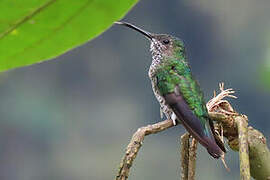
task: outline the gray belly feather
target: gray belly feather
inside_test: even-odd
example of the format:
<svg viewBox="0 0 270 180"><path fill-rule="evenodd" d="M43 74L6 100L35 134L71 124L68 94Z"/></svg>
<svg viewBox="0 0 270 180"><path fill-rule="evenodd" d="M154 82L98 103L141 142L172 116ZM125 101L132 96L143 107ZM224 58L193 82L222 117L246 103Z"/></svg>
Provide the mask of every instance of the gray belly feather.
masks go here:
<svg viewBox="0 0 270 180"><path fill-rule="evenodd" d="M163 112L168 119L172 119L172 115L174 114L173 110L166 104L165 100L161 94L160 93L157 86L157 81L155 75L154 75L155 73L153 69L153 68L150 67L149 72L149 77L151 81L153 91L156 98L160 104L160 108L161 112ZM161 117L162 119L162 114Z"/></svg>

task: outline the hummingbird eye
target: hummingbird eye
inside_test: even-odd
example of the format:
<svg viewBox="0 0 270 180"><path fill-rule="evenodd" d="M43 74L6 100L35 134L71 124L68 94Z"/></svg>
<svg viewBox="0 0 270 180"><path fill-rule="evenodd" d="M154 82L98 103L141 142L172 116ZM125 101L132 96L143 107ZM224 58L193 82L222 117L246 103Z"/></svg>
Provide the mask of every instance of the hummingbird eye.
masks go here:
<svg viewBox="0 0 270 180"><path fill-rule="evenodd" d="M166 39L161 42L164 44L169 44L171 42L167 39Z"/></svg>

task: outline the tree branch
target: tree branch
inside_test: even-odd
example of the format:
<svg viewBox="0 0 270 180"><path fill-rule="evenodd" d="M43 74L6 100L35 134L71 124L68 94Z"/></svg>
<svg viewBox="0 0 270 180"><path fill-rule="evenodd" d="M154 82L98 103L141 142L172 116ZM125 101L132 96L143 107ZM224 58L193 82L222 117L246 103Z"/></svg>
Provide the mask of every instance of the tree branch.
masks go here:
<svg viewBox="0 0 270 180"><path fill-rule="evenodd" d="M247 119L245 116L241 117L242 116L238 116L235 118L235 122L237 125L238 130L239 152L240 166L240 170L241 180L250 180L250 168L249 157L248 138Z"/></svg>
<svg viewBox="0 0 270 180"><path fill-rule="evenodd" d="M266 143L266 139L262 133L257 130L252 128L253 127L248 127L248 132L249 152L250 168L251 176L255 179L259 180L263 180L265 179L270 180L270 153Z"/></svg>
<svg viewBox="0 0 270 180"><path fill-rule="evenodd" d="M197 152L196 154L197 146L198 143L196 139L192 138L191 143L189 150L189 156L188 171L188 180L195 180L195 176L196 164L196 158Z"/></svg>
<svg viewBox="0 0 270 180"><path fill-rule="evenodd" d="M195 178L196 163L196 159L197 141L193 138L192 138L189 133L185 133L185 134L181 136L181 179L184 180L194 180ZM190 139L191 137L191 142L190 143Z"/></svg>
<svg viewBox="0 0 270 180"><path fill-rule="evenodd" d="M209 112L210 117L220 125L223 129L223 135L228 139L228 143L231 149L235 151L239 151L239 145L240 147L240 171L242 179L251 179L248 170L250 165L250 173L253 178L259 180L270 180L270 152L268 148L266 143L266 139L262 133L255 129L249 126L246 133L246 129L248 120L247 116L239 114L235 111L227 100L223 100L224 97L231 97L235 98L237 97L230 95L235 92L230 89L224 90L224 85L223 82L220 86L220 94L216 96L214 91L214 97L207 103L207 107ZM209 102L212 102L210 107ZM248 143L248 148L246 147Z"/></svg>
<svg viewBox="0 0 270 180"><path fill-rule="evenodd" d="M126 152L124 156L120 165L118 173L116 177L116 180L125 180L128 178L130 169L133 163L133 161L136 157L138 152L141 147L145 136L163 131L173 126L173 124L171 120L167 120L154 124L139 128L133 136L129 144L126 149Z"/></svg>
<svg viewBox="0 0 270 180"><path fill-rule="evenodd" d="M181 152L180 150L181 154L181 179L184 180L190 180L188 179L189 175L189 148L190 150L189 137L190 139L189 133L185 133L185 134L181 136L181 148L180 146Z"/></svg>
<svg viewBox="0 0 270 180"><path fill-rule="evenodd" d="M240 142L240 160L241 178L246 177L247 180L250 176L248 172L248 158L249 156L250 168L250 173L252 177L258 180L270 180L270 153L266 143L266 139L261 132L248 126L247 134L245 130L247 125L247 117L236 112L235 112L228 101L223 98L228 97L237 98L231 94L235 92L231 89L224 90L224 84L220 84L220 88L221 92L217 96L214 92L214 96L207 104L210 118L218 123L216 123L217 132L221 132L221 138L225 137L228 139L228 143L231 149L238 151L239 149L239 140ZM126 149L126 152L121 162L118 173L115 180L125 180L128 178L130 169L137 154L142 145L145 136L163 131L173 126L172 120L165 120L165 121L139 128L133 136L129 144ZM195 173L195 168L196 148L194 143L194 149L193 154L195 155L189 156L193 153L190 153L191 149L188 150L189 158L188 163L188 168L182 164L182 178L194 177ZM187 162L186 150L184 154L181 149L182 158L181 162ZM249 136L246 141L246 135ZM190 168L194 170L189 171ZM247 143L248 141L248 150L247 147Z"/></svg>

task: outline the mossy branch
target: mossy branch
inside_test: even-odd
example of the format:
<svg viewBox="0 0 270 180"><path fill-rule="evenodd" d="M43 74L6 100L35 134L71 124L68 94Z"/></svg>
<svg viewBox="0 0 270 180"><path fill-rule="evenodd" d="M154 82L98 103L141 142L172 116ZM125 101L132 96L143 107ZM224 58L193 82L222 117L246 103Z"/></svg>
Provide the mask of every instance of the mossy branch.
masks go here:
<svg viewBox="0 0 270 180"><path fill-rule="evenodd" d="M270 153L266 143L266 138L256 129L247 126L247 116L235 112L228 101L223 98L228 97L237 98L231 94L235 93L230 89L224 90L224 85L220 83L220 88L221 92L216 96L216 92L213 97L207 104L210 118L216 122L216 129L218 133L228 139L228 143L231 149L238 151L240 146L240 169L241 179L246 180L250 179L250 175L257 180L270 180ZM129 144L126 149L126 152L121 162L116 178L116 180L127 180L128 178L130 169L137 154L142 145L145 136L163 131L173 126L172 120L165 120L165 121L139 128L133 136ZM181 151L182 159L181 161L187 163L185 166L182 162L182 179L191 180L190 178L194 178L195 174L195 169L196 147L195 142L190 145L188 139L188 151ZM194 146L193 156L190 155L190 146ZM190 170L191 167L194 171Z"/></svg>

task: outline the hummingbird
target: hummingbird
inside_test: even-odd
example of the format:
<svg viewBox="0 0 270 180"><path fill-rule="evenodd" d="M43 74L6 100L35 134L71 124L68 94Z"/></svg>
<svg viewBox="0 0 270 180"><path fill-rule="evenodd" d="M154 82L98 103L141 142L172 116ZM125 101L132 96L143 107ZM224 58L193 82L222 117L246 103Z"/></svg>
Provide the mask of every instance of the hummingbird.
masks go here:
<svg viewBox="0 0 270 180"><path fill-rule="evenodd" d="M156 98L160 104L160 108L161 114L165 114L168 119L172 120L174 125L181 123L185 128L201 145L205 147L210 155L215 158L221 157L226 151L223 143L216 133L214 129L213 121L209 117L202 90L192 74L188 61L183 41L176 37L166 34L155 34L144 30L132 24L125 22L115 22L115 24L123 25L136 31L142 34L151 41L150 50L152 57L152 62L149 69L148 74L151 81L153 91Z"/></svg>

